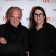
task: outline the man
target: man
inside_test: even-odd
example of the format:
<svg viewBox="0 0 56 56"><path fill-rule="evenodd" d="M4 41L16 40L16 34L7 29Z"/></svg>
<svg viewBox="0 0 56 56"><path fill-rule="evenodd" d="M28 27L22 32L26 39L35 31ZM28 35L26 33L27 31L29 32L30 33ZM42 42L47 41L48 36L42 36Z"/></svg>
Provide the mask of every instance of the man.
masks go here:
<svg viewBox="0 0 56 56"><path fill-rule="evenodd" d="M4 56L2 55L9 56L7 55L12 56L10 55L17 56L26 56L26 54L28 50L28 38L27 40L28 34L28 29L24 26L22 26L20 21L21 21L22 14L22 10L18 7L11 7L7 10L6 14L6 18L7 20L5 24L0 25L0 53L1 55L0 56Z"/></svg>

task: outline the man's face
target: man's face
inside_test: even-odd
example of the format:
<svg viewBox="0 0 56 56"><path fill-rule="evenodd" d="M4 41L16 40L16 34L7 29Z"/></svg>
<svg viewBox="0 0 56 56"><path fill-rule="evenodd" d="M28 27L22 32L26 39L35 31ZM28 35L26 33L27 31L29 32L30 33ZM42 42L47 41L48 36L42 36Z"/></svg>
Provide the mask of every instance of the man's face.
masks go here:
<svg viewBox="0 0 56 56"><path fill-rule="evenodd" d="M13 10L10 15L9 17L10 23L14 26L15 26L19 25L21 18L21 11L19 10Z"/></svg>

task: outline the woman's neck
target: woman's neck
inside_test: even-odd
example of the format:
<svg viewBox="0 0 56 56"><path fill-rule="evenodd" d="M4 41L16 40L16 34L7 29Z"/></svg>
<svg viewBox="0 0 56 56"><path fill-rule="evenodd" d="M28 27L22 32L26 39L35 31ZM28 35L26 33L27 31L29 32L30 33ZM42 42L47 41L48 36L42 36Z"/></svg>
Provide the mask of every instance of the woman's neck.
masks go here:
<svg viewBox="0 0 56 56"><path fill-rule="evenodd" d="M41 29L43 26L44 22L41 23L36 25L36 27L37 31Z"/></svg>

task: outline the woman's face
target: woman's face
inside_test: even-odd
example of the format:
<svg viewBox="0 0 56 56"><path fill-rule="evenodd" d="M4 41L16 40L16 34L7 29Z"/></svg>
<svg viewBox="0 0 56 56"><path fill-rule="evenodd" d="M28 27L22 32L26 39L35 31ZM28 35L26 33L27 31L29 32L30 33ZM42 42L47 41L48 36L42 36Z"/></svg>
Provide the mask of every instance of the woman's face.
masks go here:
<svg viewBox="0 0 56 56"><path fill-rule="evenodd" d="M10 15L9 17L10 23L14 26L15 26L19 25L21 18L21 11L19 10L13 10Z"/></svg>
<svg viewBox="0 0 56 56"><path fill-rule="evenodd" d="M34 19L37 24L40 24L44 22L44 18L45 18L44 14L41 10L37 9L36 9L34 13Z"/></svg>

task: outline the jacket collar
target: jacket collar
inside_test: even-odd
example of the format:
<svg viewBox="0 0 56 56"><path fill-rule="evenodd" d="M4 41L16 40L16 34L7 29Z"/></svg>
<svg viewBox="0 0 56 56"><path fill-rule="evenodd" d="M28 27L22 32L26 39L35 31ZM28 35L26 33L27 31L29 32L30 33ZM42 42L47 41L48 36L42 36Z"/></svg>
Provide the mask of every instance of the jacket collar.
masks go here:
<svg viewBox="0 0 56 56"><path fill-rule="evenodd" d="M9 22L6 24L8 28L9 27L13 32L14 30L14 32L19 30L20 28L21 30L21 23L19 23L19 24L16 29L12 24L11 26L10 22Z"/></svg>

